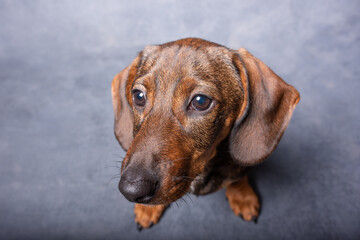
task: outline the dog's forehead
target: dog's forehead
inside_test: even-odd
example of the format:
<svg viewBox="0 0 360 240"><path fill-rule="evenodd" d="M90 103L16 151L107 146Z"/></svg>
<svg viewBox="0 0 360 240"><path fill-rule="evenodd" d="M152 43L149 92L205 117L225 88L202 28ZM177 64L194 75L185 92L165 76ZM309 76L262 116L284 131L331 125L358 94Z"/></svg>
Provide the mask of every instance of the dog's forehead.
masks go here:
<svg viewBox="0 0 360 240"><path fill-rule="evenodd" d="M145 48L141 54L141 64L139 69L140 75L151 74L149 75L155 79L160 79L159 83L168 85L175 83L184 78L190 78L207 81L211 81L215 74L219 74L219 68L223 71L233 71L234 67L232 63L232 52L228 49L224 47L216 45L212 45L204 47L202 45L174 44L168 44L156 46L149 46Z"/></svg>
<svg viewBox="0 0 360 240"><path fill-rule="evenodd" d="M204 46L193 45L183 44L168 44L153 46L146 46L142 52L142 56L144 63L148 61L150 62L159 61L168 61L168 63L175 63L179 66L189 66L186 64L205 64L210 62L218 62L231 61L232 52L228 49L222 46L214 45L204 47Z"/></svg>

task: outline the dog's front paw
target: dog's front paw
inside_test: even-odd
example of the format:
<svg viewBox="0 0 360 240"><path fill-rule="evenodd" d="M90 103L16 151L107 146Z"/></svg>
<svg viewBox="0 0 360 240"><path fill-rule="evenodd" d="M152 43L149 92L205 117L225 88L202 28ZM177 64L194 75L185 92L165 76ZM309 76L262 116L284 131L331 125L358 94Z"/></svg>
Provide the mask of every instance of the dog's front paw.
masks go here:
<svg viewBox="0 0 360 240"><path fill-rule="evenodd" d="M137 224L138 230L140 231L144 228L149 228L153 226L154 224L158 223L167 206L165 205L149 205L135 204L134 210L135 216L135 221Z"/></svg>
<svg viewBox="0 0 360 240"><path fill-rule="evenodd" d="M236 215L241 217L247 221L252 221L256 222L259 215L260 204L259 200L257 196L251 187L248 183L247 178L234 183L227 187L226 192L226 196L231 208Z"/></svg>

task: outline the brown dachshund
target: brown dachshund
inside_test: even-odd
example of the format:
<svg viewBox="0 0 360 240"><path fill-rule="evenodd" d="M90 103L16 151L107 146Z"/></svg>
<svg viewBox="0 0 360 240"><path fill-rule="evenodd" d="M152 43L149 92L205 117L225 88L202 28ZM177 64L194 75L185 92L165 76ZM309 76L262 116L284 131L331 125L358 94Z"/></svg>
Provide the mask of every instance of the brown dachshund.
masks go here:
<svg viewBox="0 0 360 240"><path fill-rule="evenodd" d="M251 166L262 162L273 152L280 140L290 120L292 113L300 98L296 89L286 83L261 61L250 54L246 49L232 50L220 45L200 39L188 38L160 45L148 46L137 56L133 62L116 76L112 83L112 93L115 116L115 135L122 148L127 151L122 163L119 190L128 200L135 203L135 220L140 228L148 228L157 223L167 206L189 192L198 195L208 194L225 187L228 201L233 212L248 221L256 220L260 206L258 198L249 184L245 172Z"/></svg>

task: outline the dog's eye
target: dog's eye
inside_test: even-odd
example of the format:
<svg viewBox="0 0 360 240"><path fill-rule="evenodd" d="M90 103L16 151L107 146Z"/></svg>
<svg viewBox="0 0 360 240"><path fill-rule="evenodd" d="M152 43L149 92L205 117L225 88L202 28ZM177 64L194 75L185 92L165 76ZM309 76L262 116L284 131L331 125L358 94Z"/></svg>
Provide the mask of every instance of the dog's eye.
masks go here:
<svg viewBox="0 0 360 240"><path fill-rule="evenodd" d="M144 107L146 102L145 94L141 91L139 90L133 90L133 100L134 104L140 107Z"/></svg>
<svg viewBox="0 0 360 240"><path fill-rule="evenodd" d="M190 107L192 108L199 111L203 111L207 110L210 107L212 100L206 96L202 95L197 95L192 99Z"/></svg>

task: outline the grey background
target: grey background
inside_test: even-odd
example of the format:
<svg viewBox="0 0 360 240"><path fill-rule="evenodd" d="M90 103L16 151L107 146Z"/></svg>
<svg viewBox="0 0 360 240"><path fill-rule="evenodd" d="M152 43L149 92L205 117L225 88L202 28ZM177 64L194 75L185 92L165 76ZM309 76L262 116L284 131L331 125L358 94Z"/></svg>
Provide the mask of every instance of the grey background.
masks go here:
<svg viewBox="0 0 360 240"><path fill-rule="evenodd" d="M20 238L121 239L360 239L360 127L360 96L360 30L359 1L155 1L0 1L0 239ZM257 224L245 222L233 215L222 191L203 197L187 199L188 206L181 201L166 212L160 223L149 230L138 233L134 223L133 205L125 200L117 190L118 170L115 163L124 155L113 135L113 118L110 89L111 79L129 63L145 45L162 43L190 36L201 37L234 48L245 47L268 65L284 79L299 90L302 99L278 148L269 159L250 174L262 198L262 212Z"/></svg>

